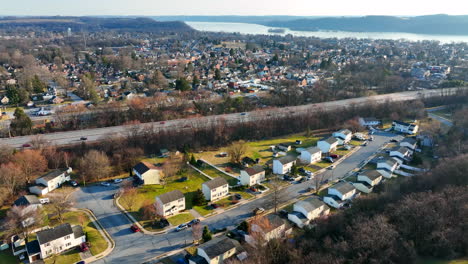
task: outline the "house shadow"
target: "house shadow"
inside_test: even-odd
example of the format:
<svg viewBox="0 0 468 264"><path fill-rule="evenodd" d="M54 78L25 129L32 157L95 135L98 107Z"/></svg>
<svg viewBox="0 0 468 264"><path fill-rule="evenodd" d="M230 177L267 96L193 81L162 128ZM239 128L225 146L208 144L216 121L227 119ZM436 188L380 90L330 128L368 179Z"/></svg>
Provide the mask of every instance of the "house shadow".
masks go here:
<svg viewBox="0 0 468 264"><path fill-rule="evenodd" d="M119 213L115 214L109 215L99 218L98 219L103 228L106 228L104 229L115 227L128 225L129 228L130 226L130 222L123 214ZM93 224L91 223L90 223L91 225Z"/></svg>

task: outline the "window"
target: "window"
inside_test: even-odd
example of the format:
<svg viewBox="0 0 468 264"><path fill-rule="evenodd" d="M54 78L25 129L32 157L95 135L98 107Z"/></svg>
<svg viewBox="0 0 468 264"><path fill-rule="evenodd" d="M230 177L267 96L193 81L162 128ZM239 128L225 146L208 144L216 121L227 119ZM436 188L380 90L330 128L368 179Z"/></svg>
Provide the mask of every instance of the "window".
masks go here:
<svg viewBox="0 0 468 264"><path fill-rule="evenodd" d="M48 243L45 244L46 247L50 246L50 242Z"/></svg>
<svg viewBox="0 0 468 264"><path fill-rule="evenodd" d="M70 247L71 245L71 243L67 243L66 246L66 247Z"/></svg>
<svg viewBox="0 0 468 264"><path fill-rule="evenodd" d="M65 240L70 239L70 235L66 235L68 236L65 236L64 240L65 238Z"/></svg>

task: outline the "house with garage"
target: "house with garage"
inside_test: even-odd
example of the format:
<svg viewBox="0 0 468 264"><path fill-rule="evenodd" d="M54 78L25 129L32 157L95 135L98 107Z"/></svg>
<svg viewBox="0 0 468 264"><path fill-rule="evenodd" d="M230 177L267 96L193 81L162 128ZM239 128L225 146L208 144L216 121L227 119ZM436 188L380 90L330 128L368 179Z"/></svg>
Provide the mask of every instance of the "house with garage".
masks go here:
<svg viewBox="0 0 468 264"><path fill-rule="evenodd" d="M141 162L137 164L137 165L133 167L133 174L141 180L144 185L160 184L160 175L163 173L161 169L152 164L148 162Z"/></svg>
<svg viewBox="0 0 468 264"><path fill-rule="evenodd" d="M367 118L360 117L359 120L358 119L360 125L363 126L367 127L368 126L376 126L381 125L381 120L379 120L373 117L365 117Z"/></svg>
<svg viewBox="0 0 468 264"><path fill-rule="evenodd" d="M322 152L323 153L329 153L335 151L339 143L339 140L332 136L330 136L330 137L322 139L317 142L317 146Z"/></svg>
<svg viewBox="0 0 468 264"><path fill-rule="evenodd" d="M361 172L357 177L357 181L353 183L354 187L358 190L365 193L369 193L372 192L374 186L378 185L382 180L383 176L379 171L375 170L368 170Z"/></svg>
<svg viewBox="0 0 468 264"><path fill-rule="evenodd" d="M186 205L185 198L184 194L179 190L173 190L175 191L168 192L160 195L155 198L155 206L157 214L164 217L175 215L184 210Z"/></svg>
<svg viewBox="0 0 468 264"><path fill-rule="evenodd" d="M256 165L251 167L245 168L246 169L240 171L240 179L241 185L253 186L254 185L259 184L264 181L265 181L265 171L263 167L258 165Z"/></svg>
<svg viewBox="0 0 468 264"><path fill-rule="evenodd" d="M385 158L377 161L377 171L382 174L383 177L387 178L391 178L394 171L398 169L400 165L395 159L391 158Z"/></svg>
<svg viewBox="0 0 468 264"><path fill-rule="evenodd" d="M207 201L212 201L212 202L223 198L224 197L228 195L229 191L229 187L228 183L225 178L220 177L218 177L213 179L202 184L202 191Z"/></svg>
<svg viewBox="0 0 468 264"><path fill-rule="evenodd" d="M288 214L288 219L298 227L302 228L310 223L312 220L328 215L330 211L329 207L322 201L317 197L312 197L296 202L293 206L293 212Z"/></svg>
<svg viewBox="0 0 468 264"><path fill-rule="evenodd" d="M285 174L291 171L292 166L296 164L296 162L297 158L293 156L285 156L278 159L273 160L273 173L276 174Z"/></svg>
<svg viewBox="0 0 468 264"><path fill-rule="evenodd" d="M59 254L63 252L81 245L81 244L86 242L85 234L81 226L77 225L71 226L68 222L60 225L53 228L43 230L36 233L38 239L26 244L26 247L30 263L31 263L40 259L44 259L50 256L55 254Z"/></svg>
<svg viewBox="0 0 468 264"><path fill-rule="evenodd" d="M338 131L337 131L332 134L332 136L340 140L341 141L341 145L348 143L350 141L351 141L353 135L351 131L348 129L342 129Z"/></svg>
<svg viewBox="0 0 468 264"><path fill-rule="evenodd" d="M245 236L245 241L250 244L255 246L259 242L266 243L273 239L278 239L283 238L288 235L292 233L292 227L283 219L276 214L269 214L253 219L250 223L249 234Z"/></svg>
<svg viewBox="0 0 468 264"><path fill-rule="evenodd" d="M399 142L399 146L403 147L407 147L409 149L413 151L415 151L417 147L417 140L414 138L410 137L406 137L406 138Z"/></svg>
<svg viewBox="0 0 468 264"><path fill-rule="evenodd" d="M21 207L22 208L21 212L23 216L29 214L34 211L35 211L40 208L41 208L43 203L48 202L49 198L44 198L40 199L35 195L23 195L14 202L13 206ZM35 223L35 219L31 216L22 221L23 228L24 227L30 226Z"/></svg>
<svg viewBox="0 0 468 264"><path fill-rule="evenodd" d="M408 123L400 121L396 121L395 119L392 124L392 129L395 131L411 135L414 134L416 134L418 131L419 126L417 124L413 123Z"/></svg>
<svg viewBox="0 0 468 264"><path fill-rule="evenodd" d="M66 169L57 169L49 172L43 175L35 180L35 185L29 187L29 192L39 195L44 195L60 187L64 183L70 180L70 173L72 172L72 168L70 167Z"/></svg>
<svg viewBox="0 0 468 264"><path fill-rule="evenodd" d="M281 143L275 147L282 151L287 152L291 150L291 145L289 144L283 143Z"/></svg>
<svg viewBox="0 0 468 264"><path fill-rule="evenodd" d="M301 163L302 162L306 164L311 164L321 160L322 156L322 152L320 148L316 147L311 147L301 151L300 156Z"/></svg>
<svg viewBox="0 0 468 264"><path fill-rule="evenodd" d="M344 206L349 202L357 195L356 190L356 189L351 183L342 181L344 182L339 182L336 184L328 188L328 193L323 199L324 202L330 206L336 208L340 208Z"/></svg>
<svg viewBox="0 0 468 264"><path fill-rule="evenodd" d="M413 153L411 150L406 147L398 147L398 146L391 149L389 154L391 157L395 157L400 159L404 161L406 160L410 160Z"/></svg>
<svg viewBox="0 0 468 264"><path fill-rule="evenodd" d="M190 257L189 264L220 264L227 263L231 258L235 258L241 261L246 259L247 255L245 250L238 241L229 238L225 236L220 236L200 245L197 249L197 252L195 256Z"/></svg>

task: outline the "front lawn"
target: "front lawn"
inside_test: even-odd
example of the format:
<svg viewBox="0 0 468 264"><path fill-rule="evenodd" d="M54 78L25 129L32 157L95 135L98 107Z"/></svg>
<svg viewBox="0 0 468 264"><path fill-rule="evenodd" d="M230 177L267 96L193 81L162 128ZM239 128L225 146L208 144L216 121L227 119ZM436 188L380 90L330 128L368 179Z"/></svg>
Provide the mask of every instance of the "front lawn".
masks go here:
<svg viewBox="0 0 468 264"><path fill-rule="evenodd" d="M81 258L79 255L79 251L75 249L68 251L67 252L60 255L53 256L45 259L44 262L47 264L54 264L58 263L63 264L72 264L77 262L81 260Z"/></svg>
<svg viewBox="0 0 468 264"><path fill-rule="evenodd" d="M181 213L174 216L170 217L167 219L171 225L176 226L177 226L183 223L186 223L190 221L195 218L189 213Z"/></svg>
<svg viewBox="0 0 468 264"><path fill-rule="evenodd" d="M212 206L208 205L203 205L205 206L193 206L193 209L197 211L200 215L205 216L213 212L213 210L214 210Z"/></svg>
<svg viewBox="0 0 468 264"><path fill-rule="evenodd" d="M18 263L18 259L11 254L11 250L10 248L0 252L0 264L13 264Z"/></svg>
<svg viewBox="0 0 468 264"><path fill-rule="evenodd" d="M322 161L322 160L313 164L314 165L315 165L321 168L326 168L334 164L326 161Z"/></svg>

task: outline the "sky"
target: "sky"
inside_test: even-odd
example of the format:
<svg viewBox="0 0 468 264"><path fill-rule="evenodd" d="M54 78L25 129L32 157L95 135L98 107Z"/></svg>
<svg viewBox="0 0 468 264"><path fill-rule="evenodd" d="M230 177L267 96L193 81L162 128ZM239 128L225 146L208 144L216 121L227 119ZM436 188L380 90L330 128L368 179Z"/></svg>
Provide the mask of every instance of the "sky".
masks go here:
<svg viewBox="0 0 468 264"><path fill-rule="evenodd" d="M95 15L143 15L147 16L176 15L286 15L309 16L349 16L372 15L394 15L409 16L433 14L468 15L468 2L464 0L368 0L228 0L105 0L0 0L0 15L53 15L72 16Z"/></svg>

